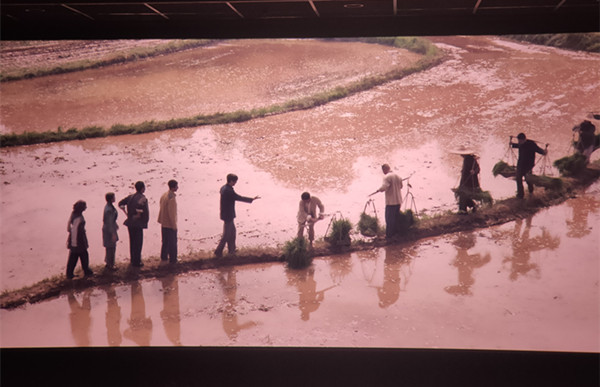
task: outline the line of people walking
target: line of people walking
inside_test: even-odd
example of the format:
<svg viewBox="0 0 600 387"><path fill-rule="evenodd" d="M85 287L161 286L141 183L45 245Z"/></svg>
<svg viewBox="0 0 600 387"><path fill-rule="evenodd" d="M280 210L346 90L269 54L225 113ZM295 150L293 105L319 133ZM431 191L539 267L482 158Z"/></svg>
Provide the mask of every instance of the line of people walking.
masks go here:
<svg viewBox="0 0 600 387"><path fill-rule="evenodd" d="M128 228L130 251L130 265L134 267L143 267L142 252L144 229L148 229L149 215L148 201L145 195L145 184L141 180L135 183L136 192L118 201L118 207L124 212L126 219L123 224ZM235 201L251 203L261 196L249 197L241 196L235 192L234 187L238 181L238 175L228 173L225 184L220 188L220 218L223 222L223 232L214 253L215 257L222 257L224 249L227 245L229 256L236 253ZM160 258L162 262L177 263L177 208L176 193L179 187L176 179L167 182L168 190L161 196L157 221L161 226L161 247ZM88 244L83 213L87 209L86 201L79 200L74 205L68 224L68 238L67 245L69 252L66 275L70 279L74 277L74 269L79 259L85 276L94 275L89 266ZM402 197L403 179L393 172L388 164L382 164L382 171L384 175L382 184L371 196L381 192L385 193L385 206L386 239L393 239L399 232L399 226ZM104 208L102 232L103 245L106 249L105 260L107 270L116 270L115 265L116 244L118 240L118 212L114 205L116 199L114 193L110 192L105 195L106 203ZM547 150L541 149L534 141L528 140L523 132L517 136L518 142L513 144L511 136L510 146L519 149L516 180L517 186L517 198L524 198L523 177L532 171L535 160L535 152L546 156ZM308 229L308 237L311 248L314 240L314 224L324 218L324 206L318 198L305 191L301 196L297 218L298 230L297 237L303 237L304 229ZM466 191L480 189L478 176L480 169L474 153L464 153L459 191L464 195ZM468 194L459 197L459 213L466 213L467 207L476 208L474 201L468 198ZM528 191L533 194L533 185L528 182Z"/></svg>

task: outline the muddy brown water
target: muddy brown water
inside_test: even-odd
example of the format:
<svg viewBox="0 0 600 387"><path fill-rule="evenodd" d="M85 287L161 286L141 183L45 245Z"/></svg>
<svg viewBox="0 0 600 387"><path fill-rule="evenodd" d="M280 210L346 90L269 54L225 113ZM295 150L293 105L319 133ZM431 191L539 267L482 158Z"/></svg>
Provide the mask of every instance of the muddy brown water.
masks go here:
<svg viewBox="0 0 600 387"><path fill-rule="evenodd" d="M514 195L514 182L490 175L493 164L506 156L508 136L525 130L529 137L550 144L548 162L570 153L571 127L597 108L600 97L600 56L510 42L496 37L447 37L434 39L450 58L440 66L318 108L242 123L1 150L1 213L2 289L12 289L64 272L66 224L72 204L80 198L89 202L86 217L92 264L103 264L100 227L104 193L113 190L119 199L130 193L135 180L145 180L152 218L144 240L143 256L159 255L160 229L155 221L158 200L172 177L181 183L178 191L180 252L214 249L222 226L218 218L218 190L229 171L241 176L235 189L242 195L263 197L252 204L237 204L238 246L277 246L295 235L295 213L300 194L304 189L321 198L330 214L340 213L356 223L368 197L381 183L380 163L387 162L410 183L418 211L429 214L456 209L451 188L457 184L461 158L449 152L460 145L472 146L481 155L481 185L497 199ZM188 274L163 285L157 280L97 289L2 313L2 346L145 345L351 345L542 349L598 351L598 186L584 196L538 214L535 218L467 235L451 235L406 246L315 261L312 271L290 275L282 265L264 265ZM16 322L41 320L22 317L31 312L55 322L52 333L31 325L28 338L14 332ZM127 233L122 227L117 252L118 262L128 261ZM238 93L237 106L246 106L253 93ZM375 197L379 216L383 217L383 196ZM323 236L328 220L316 225L317 236ZM419 269L409 282L403 279L410 267ZM235 49L229 57L227 68L235 67ZM291 94L306 91L301 81ZM88 106L87 113L93 116L98 108ZM206 294L205 302L191 295ZM138 113L127 110L121 118ZM83 75L70 75L74 83ZM193 329L205 323L207 330Z"/></svg>

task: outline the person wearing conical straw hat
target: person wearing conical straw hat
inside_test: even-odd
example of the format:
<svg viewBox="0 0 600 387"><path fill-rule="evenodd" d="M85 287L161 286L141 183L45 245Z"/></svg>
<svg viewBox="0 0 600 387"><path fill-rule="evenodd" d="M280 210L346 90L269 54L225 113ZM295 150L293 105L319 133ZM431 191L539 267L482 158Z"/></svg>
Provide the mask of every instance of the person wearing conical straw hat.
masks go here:
<svg viewBox="0 0 600 387"><path fill-rule="evenodd" d="M461 177L458 188L456 191L459 203L459 214L467 214L467 209L472 207L472 212L476 211L477 207L473 199L473 194L481 190L478 177L480 169L475 152L465 147L460 147L460 148L452 152L463 157L463 163L461 173Z"/></svg>

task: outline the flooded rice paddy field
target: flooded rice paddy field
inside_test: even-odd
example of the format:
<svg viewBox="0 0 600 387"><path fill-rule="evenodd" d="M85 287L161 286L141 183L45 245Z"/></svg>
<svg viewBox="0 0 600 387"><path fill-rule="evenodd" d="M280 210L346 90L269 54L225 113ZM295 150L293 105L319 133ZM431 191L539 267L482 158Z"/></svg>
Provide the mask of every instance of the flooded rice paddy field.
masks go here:
<svg viewBox="0 0 600 387"><path fill-rule="evenodd" d="M156 220L159 199L171 177L179 180L179 244L181 253L214 249L223 226L218 217L218 191L227 173L238 173L237 193L263 197L252 204L237 204L239 247L279 246L296 235L295 213L301 192L307 190L322 199L329 214L339 213L356 223L368 197L381 183L381 163L388 162L399 175L409 177L418 210L427 214L456 209L452 189L458 183L461 158L448 152L461 145L471 146L481 155L481 185L497 199L514 196L515 182L491 174L492 165L506 157L508 137L524 130L532 139L550 144L548 162L570 153L571 129L591 111L600 110L600 56L516 43L496 37L443 37L433 39L449 58L435 68L317 108L241 123L0 150L2 290L20 287L63 272L66 262L66 224L73 203L80 198L88 201L86 215L91 264L102 265L101 220L105 192L114 191L118 200L132 192L134 181L145 180L152 219L145 233L143 256L158 256L160 249L160 228ZM279 264L231 268L96 289L2 313L2 346L159 345L277 345L441 347L597 351L600 345L598 306L598 185L583 196L524 220L493 228L344 256L318 259L309 270L292 274ZM308 94L329 85L354 79L352 62L336 75L319 78L331 52L347 55L353 48L340 49L339 43L304 41L261 41L268 49L258 63L284 63L268 90L256 86L270 77L248 72L259 58L237 42L226 42L209 50L227 49L228 55L216 57L236 82L207 87L210 95L176 82L157 83L144 67L170 56L136 63L121 79L156 89L112 106L110 115L95 103L71 109L60 101L64 94L57 88L51 105L56 117L77 114L108 125L114 112L121 123L149 120L148 111L180 117L221 106L230 111ZM102 85L111 75L96 78L87 72L60 76L65 93L82 79L100 89L87 89L91 100L106 101ZM288 44L302 44L307 60L319 64L307 78L278 52L289 53ZM397 49L378 48L379 55L390 55L386 65L416 58ZM127 232L121 227L117 261L128 262ZM2 110L3 126L17 132L38 115L23 116L7 126ZM44 92L42 79L22 82L24 90ZM375 197L378 214L383 217L384 197ZM323 236L328 220L316 224L317 237ZM53 323L36 327L30 314ZM163 93L170 96L166 110L158 109ZM205 48L185 54L191 57L205 58ZM131 72L149 76L142 82L128 77ZM18 320L33 324L26 330L15 329ZM356 69L372 51L362 57L354 55ZM177 103L176 92L192 96ZM333 80L324 85L314 79Z"/></svg>
<svg viewBox="0 0 600 387"><path fill-rule="evenodd" d="M508 136L524 131L533 139L550 143L548 162L569 153L573 128L600 98L600 56L514 43L494 37L448 37L435 39L450 59L435 68L314 109L273 116L245 123L184 129L141 135L103 138L0 150L1 196L2 289L17 288L63 272L66 258L66 224L73 203L80 198L87 201L89 209L85 212L92 264L103 264L104 250L101 243L101 219L105 192L114 191L118 200L133 192L134 181L145 180L152 218L144 240L143 256L159 255L161 229L156 221L158 201L171 177L181 182L178 198L180 212L179 233L181 253L214 249L223 225L218 217L218 191L227 173L233 172L241 177L236 189L241 195L263 197L250 205L239 202L237 223L239 247L274 246L292 238L295 233L295 213L301 192L307 190L322 199L328 213L340 213L356 224L369 194L381 185L381 164L387 161L402 178L414 174L410 180L417 210L432 213L456 208L451 188L457 185L462 160L448 152L460 145L472 146L481 156L481 185L497 199L514 195L515 182L491 174L492 166L506 155ZM243 59L233 73L251 72L258 67L249 67L248 46L262 47L250 40L240 47L237 42L225 44L229 60L226 69L235 68L238 49ZM329 52L343 52L338 43L316 42L315 54L304 54L323 67ZM309 52L310 41L270 41L265 45L272 51L279 43L283 53L290 53L289 45L300 45ZM116 260L128 261L127 230L121 227ZM234 93L239 101L253 101L256 93L249 91L262 81L249 76L245 94ZM61 76L65 89L89 76L89 71ZM283 62L292 79L299 80L298 69ZM317 236L323 236L328 225L326 220L316 225ZM357 47L339 42L346 51L346 62ZM27 85L31 82L51 82L54 76L14 83ZM383 217L384 197L376 196L379 217ZM98 104L85 105L87 114L97 114ZM155 94L161 95L166 85L141 82L156 87ZM121 108L124 114L135 113L137 104ZM201 58L219 48L197 49ZM138 66L168 59L157 58L132 65ZM272 67L281 60L281 55L274 55ZM391 51L387 46L377 51L382 55ZM219 94L231 98L224 87ZM154 104L150 95L142 99ZM360 59L355 66L365 68ZM88 89L91 99L97 94Z"/></svg>
<svg viewBox="0 0 600 387"><path fill-rule="evenodd" d="M395 66L404 67L417 61L420 55L391 47L355 42L333 44L314 40L232 40L197 49L191 49L172 54L75 73L58 75L2 84L2 99L0 106L3 132L20 133L27 131L33 132L84 127L96 125L107 127L116 124L131 124L154 120L163 120L264 107L303 97L368 76L385 73Z"/></svg>
<svg viewBox="0 0 600 387"><path fill-rule="evenodd" d="M411 245L377 248L373 250L316 259L307 270L289 270L281 263L222 268L102 287L64 294L52 300L8 311L1 310L1 347L51 346L309 346L490 349L595 352L599 351L600 317L597 250L592 249L600 243L600 235L594 226L600 223L600 184L595 184L584 197L572 199L559 206L545 210L532 217L488 229L428 239Z"/></svg>

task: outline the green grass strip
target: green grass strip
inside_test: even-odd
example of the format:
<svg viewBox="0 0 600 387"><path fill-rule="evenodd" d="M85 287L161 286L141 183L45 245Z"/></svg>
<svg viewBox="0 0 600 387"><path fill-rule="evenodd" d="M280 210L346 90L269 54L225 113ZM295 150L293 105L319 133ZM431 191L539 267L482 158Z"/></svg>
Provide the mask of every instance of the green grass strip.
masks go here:
<svg viewBox="0 0 600 387"><path fill-rule="evenodd" d="M213 43L215 40L179 40L151 47L141 47L120 52L105 59L91 60L82 60L65 63L54 67L38 67L2 72L0 74L0 82L14 81L51 75L62 74L104 67L112 65L135 61L160 55L174 53L188 49L200 47Z"/></svg>

